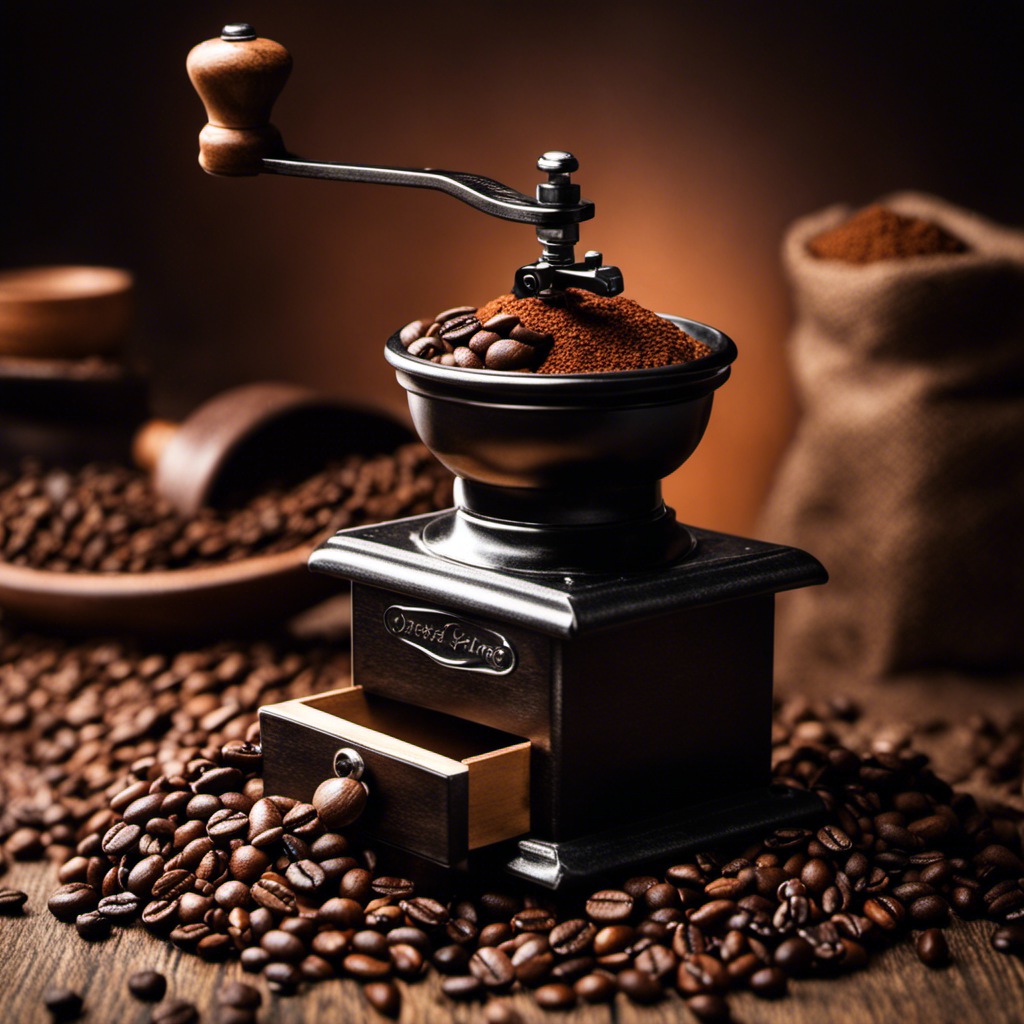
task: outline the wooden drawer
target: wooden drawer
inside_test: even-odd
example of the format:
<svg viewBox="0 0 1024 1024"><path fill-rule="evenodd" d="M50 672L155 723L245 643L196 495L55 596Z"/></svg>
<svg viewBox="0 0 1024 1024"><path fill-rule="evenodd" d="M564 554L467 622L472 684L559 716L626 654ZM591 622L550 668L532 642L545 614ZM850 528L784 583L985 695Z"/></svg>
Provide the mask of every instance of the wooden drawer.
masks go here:
<svg viewBox="0 0 1024 1024"><path fill-rule="evenodd" d="M334 758L341 748L355 749L365 764L363 778L371 792L360 823L361 832L445 865L461 864L468 851L530 831L530 743L522 738L446 714L367 693L359 686L262 707L260 711L265 792L309 802L319 782L335 775Z"/></svg>

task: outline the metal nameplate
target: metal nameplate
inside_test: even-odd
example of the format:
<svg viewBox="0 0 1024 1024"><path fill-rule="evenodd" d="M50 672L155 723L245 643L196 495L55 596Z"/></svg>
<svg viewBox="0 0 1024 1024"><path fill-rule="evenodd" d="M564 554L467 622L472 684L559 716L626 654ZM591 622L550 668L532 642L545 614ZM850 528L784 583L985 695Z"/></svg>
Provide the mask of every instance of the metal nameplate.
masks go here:
<svg viewBox="0 0 1024 1024"><path fill-rule="evenodd" d="M434 609L407 607L392 605L384 612L384 625L390 634L416 648L439 664L452 668L505 676L514 669L517 661L515 650L505 638L493 630Z"/></svg>

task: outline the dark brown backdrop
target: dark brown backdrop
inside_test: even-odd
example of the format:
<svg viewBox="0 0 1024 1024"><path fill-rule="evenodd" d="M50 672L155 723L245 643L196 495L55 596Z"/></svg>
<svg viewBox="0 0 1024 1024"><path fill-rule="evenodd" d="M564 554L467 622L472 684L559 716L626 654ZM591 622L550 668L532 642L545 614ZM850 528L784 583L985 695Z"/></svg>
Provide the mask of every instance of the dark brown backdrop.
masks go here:
<svg viewBox="0 0 1024 1024"><path fill-rule="evenodd" d="M452 167L478 171L530 191L538 177L532 163L545 148L569 148L581 159L580 183L599 209L596 221L583 227L583 247L601 249L625 271L628 294L650 307L707 321L734 335L742 353L699 452L669 483L667 493L685 519L725 529L747 531L793 421L792 403L781 347L790 314L776 253L781 230L792 217L837 200L863 202L896 187L924 188L1003 220L1022 221L1019 120L1011 96L1020 79L1010 60L1021 5L852 4L839 11L821 3L716 4L577 2L356 5L347 3L66 4L5 4L3 77L3 263L104 262L132 267L139 275L143 307L135 351L153 367L158 410L177 415L220 388L246 380L279 376L399 408L404 400L379 352L386 334L409 319L452 304L483 302L508 288L513 269L536 253L530 229L491 220L439 194L284 179L220 180L202 175L196 164L196 135L205 118L183 70L186 51L228 21L247 19L292 50L296 67L274 117L293 151L326 159Z"/></svg>

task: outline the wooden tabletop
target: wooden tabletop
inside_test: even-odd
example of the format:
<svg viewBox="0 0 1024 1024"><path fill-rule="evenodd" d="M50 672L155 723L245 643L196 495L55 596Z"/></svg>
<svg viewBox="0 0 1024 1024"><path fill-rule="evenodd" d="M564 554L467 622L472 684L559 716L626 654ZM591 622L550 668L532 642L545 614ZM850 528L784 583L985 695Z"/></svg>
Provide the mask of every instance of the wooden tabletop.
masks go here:
<svg viewBox="0 0 1024 1024"><path fill-rule="evenodd" d="M204 1024L215 1024L214 995L224 979L240 978L261 988L264 1002L258 1021L291 1024L315 1021L378 1022L383 1020L368 1006L356 982L332 981L305 986L298 996L272 997L263 981L244 974L237 962L212 966L151 936L140 926L118 930L104 943L85 943L71 926L56 921L44 906L56 884L56 868L48 864L14 864L1 881L30 894L25 917L0 917L0 1020L5 1024L51 1024L41 996L49 985L67 986L81 994L85 1003L84 1024L144 1024L150 1019L150 1005L137 1002L125 988L130 973L152 967L168 978L168 997L184 998L197 1004ZM947 933L954 964L936 972L919 963L911 943L904 942L874 957L866 970L848 977L792 982L789 997L770 1003L743 992L728 996L735 1021L765 1024L1018 1024L1024 1019L1024 962L995 952L988 945L991 923L958 923ZM545 1013L526 994L507 996L528 1024L637 1024L695 1020L675 993L654 1007L634 1007L621 994L611 1006L583 1007L568 1013ZM401 1024L469 1023L483 1020L480 1005L458 1006L440 994L436 975L414 985L399 983L403 997Z"/></svg>

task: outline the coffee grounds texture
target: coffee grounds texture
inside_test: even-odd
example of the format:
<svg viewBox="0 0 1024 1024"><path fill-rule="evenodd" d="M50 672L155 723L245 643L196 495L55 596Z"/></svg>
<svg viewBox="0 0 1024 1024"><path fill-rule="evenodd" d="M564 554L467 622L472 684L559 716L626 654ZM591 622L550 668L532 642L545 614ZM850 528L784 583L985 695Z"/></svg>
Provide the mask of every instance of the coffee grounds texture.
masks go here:
<svg viewBox="0 0 1024 1024"><path fill-rule="evenodd" d="M541 334L550 334L553 340L550 350L535 372L545 374L571 374L646 369L693 361L710 354L710 348L653 312L624 296L603 297L584 290L569 288L564 293L564 304L551 304L540 298L520 298L507 294L492 300L477 311L477 317L483 323L500 314L517 316L522 325Z"/></svg>
<svg viewBox="0 0 1024 1024"><path fill-rule="evenodd" d="M964 253L968 248L965 243L934 222L924 219L900 214L879 204L874 204L863 209L841 224L814 237L807 244L808 250L818 258L861 264L931 255Z"/></svg>

